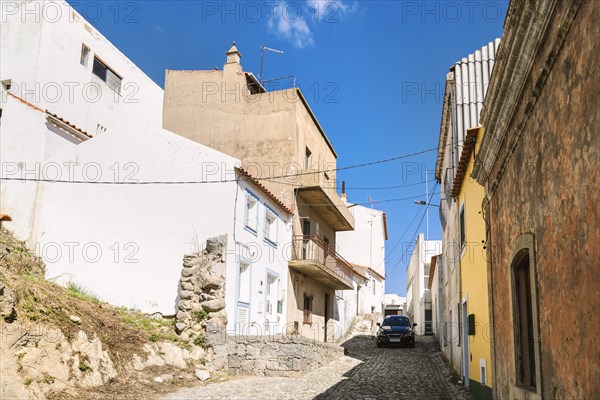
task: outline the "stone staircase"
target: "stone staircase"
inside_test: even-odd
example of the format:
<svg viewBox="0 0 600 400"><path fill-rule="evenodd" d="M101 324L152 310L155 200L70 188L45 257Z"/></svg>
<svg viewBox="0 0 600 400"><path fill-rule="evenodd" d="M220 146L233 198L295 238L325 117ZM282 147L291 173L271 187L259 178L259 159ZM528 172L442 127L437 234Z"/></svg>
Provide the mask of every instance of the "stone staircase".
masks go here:
<svg viewBox="0 0 600 400"><path fill-rule="evenodd" d="M351 338L352 337L363 335L373 335L373 330L372 326L374 322L369 319L365 319L364 317L356 316L356 322L353 327L348 336Z"/></svg>

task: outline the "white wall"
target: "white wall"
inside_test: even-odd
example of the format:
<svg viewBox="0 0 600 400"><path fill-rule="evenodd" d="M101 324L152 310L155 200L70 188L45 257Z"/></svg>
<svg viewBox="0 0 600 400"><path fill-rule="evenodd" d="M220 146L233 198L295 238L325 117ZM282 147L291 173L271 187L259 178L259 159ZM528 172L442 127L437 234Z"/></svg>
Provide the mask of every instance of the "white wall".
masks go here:
<svg viewBox="0 0 600 400"><path fill-rule="evenodd" d="M348 208L355 218L355 229L351 231L336 232L336 245L340 254L351 263L371 268L379 274L385 277L385 232L383 211L357 205L352 205ZM373 273L367 272L369 280L360 292L359 314L369 314L373 312L382 312L383 304L383 297L385 290L385 280ZM372 290L375 285L375 291Z"/></svg>
<svg viewBox="0 0 600 400"><path fill-rule="evenodd" d="M227 328L229 332L239 332L251 334L276 334L284 331L287 318L287 309L288 257L292 238L291 227L291 216L253 184L242 178L237 192L235 240L238 244L233 248L229 244L235 263L228 262L227 283L226 287L228 324ZM247 326L240 328L237 314L238 298L237 294L240 283L239 266L240 260L250 264L250 282L249 286L251 303L249 308L250 312ZM275 321L271 318L270 325L265 326L267 273L277 277L277 292L276 297L277 301L283 301L281 313L274 312ZM258 222L256 231L249 230L246 226L246 196L248 192L258 197ZM265 223L266 213L268 208L277 215L276 230L276 236L273 241L266 240L265 231ZM272 307L278 307L275 302Z"/></svg>
<svg viewBox="0 0 600 400"><path fill-rule="evenodd" d="M112 304L138 308L145 312L159 312L170 315L174 313L183 256L200 249L207 238L224 234L231 237L236 183L232 182L223 184L159 185L121 185L54 183L41 184L36 207L34 228L32 234L38 254L46 261L48 278L62 282L73 281L84 286ZM130 124L110 134L81 144L48 160L59 165L76 160L82 168L75 168L76 179L90 181L90 170L101 171L103 181L126 181L126 175L134 173L127 181L201 181L207 179L206 168L214 163L228 167L231 172L237 160L159 128L139 122ZM88 177L81 173L89 165ZM228 256L227 265L235 258ZM115 179L115 170L122 176Z"/></svg>
<svg viewBox="0 0 600 400"><path fill-rule="evenodd" d="M163 90L156 84L64 1L44 1L18 2L0 2L0 79L12 80L11 91L20 97L67 120L93 135L97 133L98 123L110 132L131 117L162 127L162 108ZM122 77L121 93L119 95L91 72L95 54ZM82 42L91 49L90 59L86 68L80 64Z"/></svg>
<svg viewBox="0 0 600 400"><path fill-rule="evenodd" d="M412 321L418 324L416 329L419 334L425 334L425 317L426 291L428 290L425 284L425 264L430 264L433 256L441 253L442 245L442 241L438 240L425 240L424 236L421 232L418 237L406 270L407 292L407 314L411 317Z"/></svg>

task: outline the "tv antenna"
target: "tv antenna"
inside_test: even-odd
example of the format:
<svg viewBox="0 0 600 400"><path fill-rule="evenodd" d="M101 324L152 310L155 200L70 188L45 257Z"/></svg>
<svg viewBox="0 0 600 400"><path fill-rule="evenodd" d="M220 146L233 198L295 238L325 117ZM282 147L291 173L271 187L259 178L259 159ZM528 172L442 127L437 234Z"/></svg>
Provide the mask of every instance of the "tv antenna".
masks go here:
<svg viewBox="0 0 600 400"><path fill-rule="evenodd" d="M280 54L284 54L284 52L283 51L267 47L268 46L261 45L261 59L259 75L259 82L261 82L262 84L263 78L263 73L262 75L263 68L263 64L265 52L265 50L268 51Z"/></svg>

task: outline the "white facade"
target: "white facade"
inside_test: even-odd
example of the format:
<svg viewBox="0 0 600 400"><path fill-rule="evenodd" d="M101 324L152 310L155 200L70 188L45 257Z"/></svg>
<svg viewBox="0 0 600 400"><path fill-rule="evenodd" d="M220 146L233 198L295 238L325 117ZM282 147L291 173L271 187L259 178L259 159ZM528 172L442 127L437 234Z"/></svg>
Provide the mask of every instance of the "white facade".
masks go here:
<svg viewBox="0 0 600 400"><path fill-rule="evenodd" d="M356 316L379 315L383 313L383 297L385 290L385 240L387 240L387 230L384 212L363 206L349 204L348 209L352 214L355 220L355 229L351 231L336 232L336 251L354 267L353 282L353 290L335 291L334 317L339 325L335 327L335 339L343 336L351 326Z"/></svg>
<svg viewBox="0 0 600 400"><path fill-rule="evenodd" d="M407 292L407 308L406 313L414 323L417 323L416 332L421 335L430 331L431 316L425 314L431 313L431 295L428 288L429 270L432 256L439 254L441 252L442 242L438 240L424 240L424 236L421 232L418 237L406 270Z"/></svg>
<svg viewBox="0 0 600 400"><path fill-rule="evenodd" d="M75 165L73 180L86 183L48 182L39 185L37 201L33 209L3 208L15 220L4 225L9 229L19 222L20 216L29 213L34 215L29 238L36 251L46 262L47 278L61 283L74 282L114 305L137 308L147 313L174 314L184 255L201 250L207 238L226 234L228 239L226 262L226 310L228 317L228 330L233 332L238 321L238 296L240 287L247 288L249 312L242 322L264 328L267 320L272 329L281 331L285 322L285 306L277 307L277 301L284 301L287 278L287 260L284 253L290 242L290 215L253 183L236 177L235 167L239 161L222 153L147 123L132 122L111 133L71 147L48 159L45 165L63 166L62 174L66 174L68 165ZM121 172L120 184L96 184L83 171L92 166L106 176ZM252 232L248 227L246 195L256 200ZM134 182L197 182L229 179L226 183L204 184L138 184ZM37 185L33 182L16 181L8 189ZM248 265L248 274L240 277L240 264ZM30 141L48 132L30 132ZM43 120L45 114L31 109ZM4 131L8 138L16 132Z"/></svg>
<svg viewBox="0 0 600 400"><path fill-rule="evenodd" d="M383 299L384 305L384 315L405 315L406 307L406 297L403 297L396 294L385 294Z"/></svg>
<svg viewBox="0 0 600 400"><path fill-rule="evenodd" d="M2 178L19 178L23 176L35 176L56 179L56 170L52 168L40 172L40 166L56 155L89 139L109 134L132 117L156 126L162 126L162 110L163 90L157 85L64 1L29 1L24 2L0 2L0 107L2 114L0 125L0 157ZM2 182L0 201L3 212L10 213L14 220L13 231L17 238L29 241L34 215L31 211L35 206L39 189L35 183L15 186L7 180ZM112 71L110 77L104 68L104 78L99 77L98 61ZM104 171L106 177L116 171ZM89 50L83 58L84 46ZM130 171L119 171L126 175ZM23 107L26 102L30 107Z"/></svg>
<svg viewBox="0 0 600 400"><path fill-rule="evenodd" d="M357 205L350 204L348 208L355 218L355 227L354 231L336 232L336 241L338 252L361 272L361 276L356 279L354 301L358 302L357 315L383 313L383 296L385 292L385 243L387 236L386 216L383 211Z"/></svg>
<svg viewBox="0 0 600 400"><path fill-rule="evenodd" d="M162 126L162 110L163 90L78 13L64 1L45 1L2 2L0 9L0 43L2 56L0 60L0 79L4 84L11 83L10 92L43 109L58 115L92 135L108 133L126 120L134 117L157 126ZM102 78L94 73L95 60L101 61L112 73ZM89 51L84 56L84 45ZM117 78L121 78L120 85Z"/></svg>

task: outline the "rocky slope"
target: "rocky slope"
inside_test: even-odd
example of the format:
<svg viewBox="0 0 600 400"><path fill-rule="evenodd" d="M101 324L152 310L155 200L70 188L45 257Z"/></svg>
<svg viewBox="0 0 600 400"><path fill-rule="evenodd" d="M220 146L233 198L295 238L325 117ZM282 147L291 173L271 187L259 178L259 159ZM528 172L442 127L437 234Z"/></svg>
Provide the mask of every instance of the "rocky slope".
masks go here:
<svg viewBox="0 0 600 400"><path fill-rule="evenodd" d="M173 321L150 318L136 311L116 308L104 303L82 288L75 285L65 288L44 280L44 263L29 251L22 242L17 241L3 228L0 233L0 367L0 399L61 399L66 398L111 399L150 399L180 387L198 383L197 376L206 379L210 376L204 366L206 359L204 344L197 336L189 337L176 335Z"/></svg>

